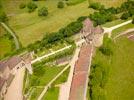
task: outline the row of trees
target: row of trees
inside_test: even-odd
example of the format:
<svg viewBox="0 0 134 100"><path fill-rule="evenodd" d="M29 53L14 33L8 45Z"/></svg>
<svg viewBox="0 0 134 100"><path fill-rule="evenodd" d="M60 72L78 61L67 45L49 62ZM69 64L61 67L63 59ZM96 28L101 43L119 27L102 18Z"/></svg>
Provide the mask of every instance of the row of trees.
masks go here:
<svg viewBox="0 0 134 100"><path fill-rule="evenodd" d="M125 20L129 18L130 17L134 16L134 1L128 0L128 1L123 3L121 6L116 8L112 7L106 9L103 4L102 6L100 3L92 3L89 7L99 11L100 12L95 12L92 14L90 14L90 18L94 21L95 25L99 25L104 24L107 22L111 21L117 18L116 15L116 14L123 13L120 18L121 19Z"/></svg>
<svg viewBox="0 0 134 100"><path fill-rule="evenodd" d="M29 2L27 5L23 3L22 2L19 6L20 9L24 9L26 6L28 9L29 14L30 13L35 11L38 7L36 3L34 2ZM43 7L38 10L38 15L41 16L47 16L48 14L48 8L47 7ZM57 5L58 8L64 8L64 2L63 1L59 1ZM33 0L36 1L38 0Z"/></svg>
<svg viewBox="0 0 134 100"><path fill-rule="evenodd" d="M93 60L93 62L91 68L91 72L89 77L90 79L89 88L90 86L90 96L91 100L106 100L105 93L106 93L105 88L106 84L108 80L109 75L110 63L108 62L104 62L104 61L99 59L98 61L98 56L96 56ZM113 48L110 46L113 46L113 43L111 39L110 39L106 36L104 36L104 43L102 47L101 47L97 50L97 54L103 53L102 54L101 58L103 55L104 57L102 58L106 58L106 60L109 59L111 59L111 55L114 53L111 51L114 51L110 48ZM108 57L105 57L106 55Z"/></svg>
<svg viewBox="0 0 134 100"><path fill-rule="evenodd" d="M42 49L42 47L49 48L53 43L54 45L57 41L61 41L66 40L69 42L70 42L70 40L68 41L68 37L69 37L77 33L81 30L82 26L82 20L86 18L84 17L79 18L77 21L71 23L64 28L61 28L58 32L48 33L45 34L43 39L41 41L37 41L33 44L30 44L28 47L29 51L33 51L32 50L36 51L38 49Z"/></svg>
<svg viewBox="0 0 134 100"><path fill-rule="evenodd" d="M0 1L0 22L6 22L8 19L6 14L3 10L2 4L1 0Z"/></svg>

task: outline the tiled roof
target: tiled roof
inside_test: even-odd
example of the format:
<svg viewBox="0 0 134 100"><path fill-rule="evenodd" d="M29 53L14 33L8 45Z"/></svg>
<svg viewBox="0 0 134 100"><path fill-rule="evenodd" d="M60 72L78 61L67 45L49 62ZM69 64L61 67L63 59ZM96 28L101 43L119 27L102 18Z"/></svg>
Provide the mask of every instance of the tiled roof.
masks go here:
<svg viewBox="0 0 134 100"><path fill-rule="evenodd" d="M89 63L90 63L91 51L92 48L90 44L83 44L80 51L78 60L77 60L75 64L75 68L73 78L72 80L70 93L69 100L84 100L84 97L86 93L86 89L88 77Z"/></svg>
<svg viewBox="0 0 134 100"><path fill-rule="evenodd" d="M94 27L93 22L88 18L84 20L83 23L83 29L81 30L82 34L86 37L93 33L94 34L98 34L96 33L101 34L103 32L103 28L102 30L101 26Z"/></svg>
<svg viewBox="0 0 134 100"><path fill-rule="evenodd" d="M6 64L8 65L10 69L13 69L16 65L22 61L21 57L17 56L13 56L13 57L8 60L7 60Z"/></svg>
<svg viewBox="0 0 134 100"><path fill-rule="evenodd" d="M4 61L0 61L0 71L3 72L6 67L9 67L11 69L15 67L16 65L22 61L21 57L17 56L13 56L13 57L9 59Z"/></svg>

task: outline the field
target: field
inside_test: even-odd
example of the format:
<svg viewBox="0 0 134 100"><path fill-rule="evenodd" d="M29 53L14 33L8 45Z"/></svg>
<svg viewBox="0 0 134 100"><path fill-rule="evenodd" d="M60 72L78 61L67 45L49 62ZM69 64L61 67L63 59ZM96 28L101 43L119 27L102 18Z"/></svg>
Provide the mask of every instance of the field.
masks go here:
<svg viewBox="0 0 134 100"><path fill-rule="evenodd" d="M43 96L42 100L58 100L59 90L59 88L57 87L53 87L49 89L48 90L44 96Z"/></svg>
<svg viewBox="0 0 134 100"><path fill-rule="evenodd" d="M15 47L14 42L11 38L10 40L8 35L6 34L8 34L1 26L0 28L0 59L4 57L4 55L5 55L9 53L13 50L15 50Z"/></svg>
<svg viewBox="0 0 134 100"><path fill-rule="evenodd" d="M10 14L8 15L12 15L9 18L9 23L10 25L14 30L17 34L23 46L27 46L29 44L41 39L45 33L53 32L57 31L61 28L65 26L76 19L81 16L86 16L93 12L93 9L88 8L89 4L88 0L81 0L81 2L78 0L71 0L67 2L73 2L74 4L70 6L66 6L66 7L62 9L58 9L57 6L57 4L58 0L54 0L40 1L36 2L40 9L43 5L44 6L48 7L49 15L46 17L38 17L37 13L38 9L34 12L29 14L26 8L21 10L19 8L19 4L22 2L26 2L26 0L21 0L19 1L13 0L16 1L16 5L11 2L10 5L5 8L6 12ZM103 1L97 0L93 1L96 2L100 2L105 5L108 6L112 5L117 6L117 4L120 4L126 0L113 1L113 0L108 1L104 0ZM9 0L6 0L4 1L4 5L9 5ZM14 10L9 10L12 8ZM93 2L92 0L89 2ZM11 12L13 13L9 13L9 11ZM14 6L16 7L11 7Z"/></svg>
<svg viewBox="0 0 134 100"><path fill-rule="evenodd" d="M110 22L105 23L107 24L102 25L103 27L107 27L108 28L122 23L126 21L127 20L123 20L120 19Z"/></svg>
<svg viewBox="0 0 134 100"><path fill-rule="evenodd" d="M43 5L44 6L48 7L49 15L46 17L38 17L37 10L34 12L29 14L27 11L27 9L25 9L25 12L20 14L15 15L10 17L9 23L10 25L15 31L19 37L20 40L23 46L27 46L29 44L42 38L45 33L53 32L57 31L61 28L65 26L71 22L77 19L78 17L83 16L90 15L88 14L92 12L93 11L88 9L88 3L89 2L85 1L76 5L70 6L66 6L66 7L62 9L58 9L57 6L57 4L58 0L49 0L45 1L41 1L37 2L37 4L39 7L40 9ZM79 9L80 8L82 9Z"/></svg>
<svg viewBox="0 0 134 100"><path fill-rule="evenodd" d="M91 3L94 2L99 2L107 7L117 7L121 5L123 1L124 2L128 0L88 0L90 4Z"/></svg>
<svg viewBox="0 0 134 100"><path fill-rule="evenodd" d="M112 37L114 37L119 34L129 29L134 28L134 24L130 23L130 24L125 25L116 29L112 31Z"/></svg>
<svg viewBox="0 0 134 100"><path fill-rule="evenodd" d="M124 36L117 39L114 44L108 44L111 45L113 53L110 57L108 57L103 54L98 50L97 51L94 60L95 62L98 61L103 65L103 69L105 65L105 67L109 68L109 72L107 76L108 78L108 80L106 82L104 87L100 89L101 95L100 100L107 100L133 100L134 96L133 94L134 92L134 87L133 83L134 77L134 66L133 68L134 62L134 52L133 54L134 48L134 41L131 41ZM98 92L96 91L96 93L100 93ZM100 94L96 94L96 96L98 95ZM103 95L103 99L102 99L102 95ZM100 75L100 77L99 80L101 77Z"/></svg>

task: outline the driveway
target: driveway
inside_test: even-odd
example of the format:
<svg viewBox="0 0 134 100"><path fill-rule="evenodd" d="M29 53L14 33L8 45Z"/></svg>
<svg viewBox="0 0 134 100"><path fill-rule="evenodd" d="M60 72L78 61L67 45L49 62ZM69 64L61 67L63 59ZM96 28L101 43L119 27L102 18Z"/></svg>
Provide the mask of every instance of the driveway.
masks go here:
<svg viewBox="0 0 134 100"><path fill-rule="evenodd" d="M23 88L23 81L25 69L24 67L20 69L19 69L14 78L7 91L7 93L4 98L4 100L23 100L22 90Z"/></svg>

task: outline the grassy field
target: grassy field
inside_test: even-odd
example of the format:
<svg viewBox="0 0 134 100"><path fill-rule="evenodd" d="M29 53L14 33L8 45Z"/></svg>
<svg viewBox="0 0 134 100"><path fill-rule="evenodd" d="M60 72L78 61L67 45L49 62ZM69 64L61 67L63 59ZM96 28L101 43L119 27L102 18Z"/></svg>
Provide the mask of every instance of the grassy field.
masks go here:
<svg viewBox="0 0 134 100"><path fill-rule="evenodd" d="M12 48L12 41L10 40L6 37L0 37L0 58L1 58L6 54L11 52Z"/></svg>
<svg viewBox="0 0 134 100"><path fill-rule="evenodd" d="M3 58L5 54L7 54L11 52L13 50L15 50L14 46L14 42L11 38L10 40L8 36L5 35L8 34L0 25L0 58Z"/></svg>
<svg viewBox="0 0 134 100"><path fill-rule="evenodd" d="M86 1L84 0L68 0L67 3L67 5L75 5L79 3Z"/></svg>
<svg viewBox="0 0 134 100"><path fill-rule="evenodd" d="M49 89L48 90L44 96L43 96L42 100L58 100L59 90L59 88L57 87L53 87Z"/></svg>
<svg viewBox="0 0 134 100"><path fill-rule="evenodd" d="M29 44L41 39L45 33L53 32L57 31L61 28L65 26L76 19L81 16L86 16L93 12L93 10L88 8L89 4L88 0L71 0L67 2L72 2L76 5L69 6L66 6L66 7L62 9L58 9L57 6L57 2L60 0L54 0L40 1L36 2L40 9L43 5L44 6L48 7L49 15L46 17L38 17L37 13L38 9L34 12L29 14L26 8L22 10L19 9L19 4L22 2L28 2L28 0L19 0L21 1L13 0L14 1L8 0L4 0L4 5L7 5L7 7L5 7L6 12L10 14L8 15L11 15L11 17L9 17L9 23L10 25L14 30L17 34L23 46L27 46ZM100 2L105 5L108 6L112 5L116 6L127 0L120 0L116 1L110 0L111 1L101 0L95 0L94 2ZM92 0L89 2L93 2L93 1ZM10 13L11 12L13 13Z"/></svg>
<svg viewBox="0 0 134 100"><path fill-rule="evenodd" d="M107 7L117 7L121 5L123 1L124 2L128 0L88 0L90 4L91 3L94 2L99 2Z"/></svg>
<svg viewBox="0 0 134 100"><path fill-rule="evenodd" d="M134 96L133 94L134 92L134 84L133 86L134 80L134 66L133 68L134 62L134 52L133 54L134 48L134 41L132 41L128 39L125 37L121 37L117 39L114 44L108 44L112 46L113 55L109 57L103 55L98 49L95 56L95 61L99 61L103 66L105 66L109 67L109 70L108 79L106 83L104 88L101 89L101 93L103 90L104 95L103 96L105 95L106 96L102 98L104 99L98 99L100 100L104 100L105 97L105 100L133 100Z"/></svg>
<svg viewBox="0 0 134 100"><path fill-rule="evenodd" d="M58 9L57 6L57 4L58 0L49 0L45 1L38 1L37 4L40 7L44 6L48 7L49 15L46 17L38 17L37 13L37 9L35 12L29 14L25 8L26 11L24 13L18 14L14 16L10 17L9 23L10 25L15 31L19 37L20 41L21 41L23 46L25 46L38 40L42 38L45 33L47 33L57 31L61 28L65 26L71 22L77 19L78 17L83 16L89 15L89 13L92 13L92 10L89 10L88 5L88 1L85 1L76 5L70 6L66 6L66 7L62 9Z"/></svg>
<svg viewBox="0 0 134 100"><path fill-rule="evenodd" d="M123 20L119 19L111 22L109 22L101 26L105 27L109 27L108 28L113 26L116 25L120 24L126 21L127 20Z"/></svg>
<svg viewBox="0 0 134 100"><path fill-rule="evenodd" d="M53 85L57 85L63 83L67 81L68 75L70 71L70 68L69 68L58 78L57 79L53 84Z"/></svg>
<svg viewBox="0 0 134 100"><path fill-rule="evenodd" d="M130 24L125 25L112 31L112 37L114 37L119 34L129 29L134 28L134 24L130 23Z"/></svg>

